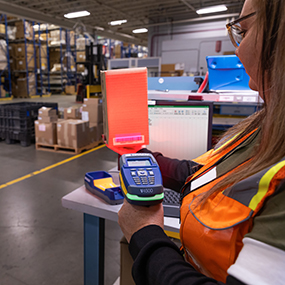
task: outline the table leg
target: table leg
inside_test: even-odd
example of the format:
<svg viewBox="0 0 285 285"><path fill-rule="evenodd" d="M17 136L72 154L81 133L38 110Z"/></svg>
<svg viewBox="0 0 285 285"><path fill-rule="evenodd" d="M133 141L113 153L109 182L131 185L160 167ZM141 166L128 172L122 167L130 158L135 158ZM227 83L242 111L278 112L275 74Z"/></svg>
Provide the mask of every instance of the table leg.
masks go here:
<svg viewBox="0 0 285 285"><path fill-rule="evenodd" d="M84 285L104 285L104 251L105 219L101 218L84 213Z"/></svg>

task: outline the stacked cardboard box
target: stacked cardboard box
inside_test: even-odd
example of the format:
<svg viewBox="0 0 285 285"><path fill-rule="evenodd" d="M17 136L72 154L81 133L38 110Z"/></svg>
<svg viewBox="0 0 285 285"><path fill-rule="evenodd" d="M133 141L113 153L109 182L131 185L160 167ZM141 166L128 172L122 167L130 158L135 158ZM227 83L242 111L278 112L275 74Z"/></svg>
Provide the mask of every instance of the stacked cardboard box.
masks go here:
<svg viewBox="0 0 285 285"><path fill-rule="evenodd" d="M66 43L65 38L66 38L65 31L63 30L57 29L59 30L54 30L50 32L51 41L50 44L51 46L56 45L64 44Z"/></svg>
<svg viewBox="0 0 285 285"><path fill-rule="evenodd" d="M35 66L34 51L34 47L32 44L18 43L14 45L12 52L14 53L14 57L16 61L15 64L15 69L18 70L24 70L28 69L29 70L33 70Z"/></svg>
<svg viewBox="0 0 285 285"><path fill-rule="evenodd" d="M85 62L86 60L86 56L85 51L78 51L76 54L76 61L79 62Z"/></svg>
<svg viewBox="0 0 285 285"><path fill-rule="evenodd" d="M80 37L76 39L76 49L80 51L85 51L85 46L90 44L90 40L86 38L82 37Z"/></svg>
<svg viewBox="0 0 285 285"><path fill-rule="evenodd" d="M85 70L85 65L83 64L77 64L77 72L84 72Z"/></svg>
<svg viewBox="0 0 285 285"><path fill-rule="evenodd" d="M182 64L162 64L161 67L161 76L165 77L174 76L182 76L184 72L184 66L183 68Z"/></svg>
<svg viewBox="0 0 285 285"><path fill-rule="evenodd" d="M52 69L55 63L56 64L60 64L60 49L56 48L50 48L49 51L49 57L50 69Z"/></svg>
<svg viewBox="0 0 285 285"><path fill-rule="evenodd" d="M0 70L4 70L7 66L7 60L6 49L7 45L5 40L0 40Z"/></svg>
<svg viewBox="0 0 285 285"><path fill-rule="evenodd" d="M76 94L75 87L74 85L66 85L65 87L65 91L66 95L75 95Z"/></svg>
<svg viewBox="0 0 285 285"><path fill-rule="evenodd" d="M16 44L14 43L10 43L8 47L9 51L10 67L11 71L17 70L16 69L16 61L15 48Z"/></svg>
<svg viewBox="0 0 285 285"><path fill-rule="evenodd" d="M56 112L56 110L51 108L49 108L43 107L39 109L38 114L38 119L35 123L35 129L36 143L44 144L53 145L57 143L57 133L56 128L57 124L56 123L58 118Z"/></svg>
<svg viewBox="0 0 285 285"><path fill-rule="evenodd" d="M58 117L55 109L44 107L43 107L39 109L38 114L38 119L40 122L45 123L56 122L58 119Z"/></svg>
<svg viewBox="0 0 285 285"><path fill-rule="evenodd" d="M21 77L17 78L17 88L13 90L16 91L16 90L18 91L14 94L12 94L16 97L26 98L30 96L36 95L35 75L31 73L30 73L27 81L27 77Z"/></svg>
<svg viewBox="0 0 285 285"><path fill-rule="evenodd" d="M89 129L89 123L85 121L81 120L75 120L69 119L71 120L65 120L61 122L57 123L57 144L60 146L66 147L79 148L84 147L90 144Z"/></svg>
<svg viewBox="0 0 285 285"><path fill-rule="evenodd" d="M121 58L121 45L115 45L115 58Z"/></svg>
<svg viewBox="0 0 285 285"><path fill-rule="evenodd" d="M15 25L17 30L16 31L16 39L21 39L26 38L31 40L33 35L33 29L30 23L26 21L21 20L21 21L16 22Z"/></svg>
<svg viewBox="0 0 285 285"><path fill-rule="evenodd" d="M5 24L0 24L0 34L5 34L6 30L5 28Z"/></svg>
<svg viewBox="0 0 285 285"><path fill-rule="evenodd" d="M103 131L103 116L102 99L98 98L85 98L82 107L82 120L87 121L89 122L90 134L90 142L98 141L102 139L101 138Z"/></svg>
<svg viewBox="0 0 285 285"><path fill-rule="evenodd" d="M3 86L4 85L0 85L0 94L1 92L0 97L2 98L6 97L6 91Z"/></svg>
<svg viewBox="0 0 285 285"><path fill-rule="evenodd" d="M81 119L80 107L79 109L79 107L72 106L74 107L65 108L64 111L64 118L65 120L72 119Z"/></svg>
<svg viewBox="0 0 285 285"><path fill-rule="evenodd" d="M45 45L41 45L40 49L37 45L36 50L36 55L37 69L46 70L48 67L47 58L48 60L47 53L47 46Z"/></svg>

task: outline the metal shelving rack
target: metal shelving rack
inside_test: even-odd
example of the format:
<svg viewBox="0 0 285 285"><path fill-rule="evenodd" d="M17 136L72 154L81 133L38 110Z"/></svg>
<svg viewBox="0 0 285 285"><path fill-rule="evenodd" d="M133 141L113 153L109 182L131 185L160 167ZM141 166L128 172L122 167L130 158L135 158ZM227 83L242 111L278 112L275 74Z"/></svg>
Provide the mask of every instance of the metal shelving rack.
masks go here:
<svg viewBox="0 0 285 285"><path fill-rule="evenodd" d="M3 86L2 77L4 74L4 86L6 85L6 90L3 88L6 92L4 93L7 94L8 94L11 99L12 92L11 83L11 72L10 65L9 46L9 42L7 30L7 16L4 14L0 14L0 23L3 23L3 19L4 21L5 29L5 33L4 34L0 34L0 39L1 39L6 41L6 50L4 50L6 56L6 60L7 64L4 69L1 69L0 72L0 79L1 77L0 84L0 98L4 97L3 96L1 87ZM7 97L4 98L7 99Z"/></svg>
<svg viewBox="0 0 285 285"><path fill-rule="evenodd" d="M75 45L70 45L70 31L59 27L60 28L48 29L48 32L58 30L60 33L59 41L59 45L53 45L49 46L49 49L54 48L58 48L60 52L60 71L51 72L51 66L49 66L49 79L50 77L49 85L49 89L52 91L59 92L57 91L65 92L65 85L75 85L76 87L77 75L75 61L74 62L74 66L72 66L71 58L75 60L76 58L76 50ZM65 31L65 38L64 36L65 43L62 42L63 38L63 31ZM65 55L67 55L66 64L65 68L64 61Z"/></svg>
<svg viewBox="0 0 285 285"><path fill-rule="evenodd" d="M48 26L46 23L46 27L43 31L40 29L40 25L38 22L38 26L39 28L37 32L33 27L33 33L35 36L35 31L38 35L38 40L35 41L36 46L38 49L38 64L36 68L36 73L38 76L37 80L40 84L40 86L37 86L37 91L38 95L43 96L46 92L50 93L50 85L49 64L49 56L48 35ZM42 59L45 58L46 60L46 66L47 67L43 68ZM42 56L42 47L45 47L45 57ZM42 34L45 34L46 38L46 40L42 40L40 39ZM47 85L43 84L47 81Z"/></svg>
<svg viewBox="0 0 285 285"><path fill-rule="evenodd" d="M10 43L16 43L14 44L24 43L24 48L25 66L26 64L25 69L15 69L12 73L15 77L19 74L25 74L27 91L27 95L31 97L36 96L41 96L42 94L42 87L41 83L39 86L37 79L37 65L36 50L36 46L39 44L36 42L34 30L31 37L33 38L27 38L26 35L26 22L30 23L33 27L34 26L34 22L28 21L24 19L22 20L15 20L9 21L9 23L13 23L21 21L23 22L24 36L23 38L10 41ZM32 56L28 56L28 45L32 45L33 47L33 51ZM30 77L34 75L35 84L31 89L30 87ZM33 67L29 67L29 63L33 62Z"/></svg>

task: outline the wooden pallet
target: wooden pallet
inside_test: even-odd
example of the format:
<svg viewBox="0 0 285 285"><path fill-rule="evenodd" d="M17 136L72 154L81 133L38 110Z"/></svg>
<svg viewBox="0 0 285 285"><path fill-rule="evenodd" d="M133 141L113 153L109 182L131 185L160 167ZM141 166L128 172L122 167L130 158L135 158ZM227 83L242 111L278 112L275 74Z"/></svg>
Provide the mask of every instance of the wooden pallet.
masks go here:
<svg viewBox="0 0 285 285"><path fill-rule="evenodd" d="M102 143L104 142L100 141L96 141L86 146L78 148L68 147L57 145L50 145L46 144L36 143L36 150L40 150L54 152L77 154L78 154L91 149L97 146Z"/></svg>

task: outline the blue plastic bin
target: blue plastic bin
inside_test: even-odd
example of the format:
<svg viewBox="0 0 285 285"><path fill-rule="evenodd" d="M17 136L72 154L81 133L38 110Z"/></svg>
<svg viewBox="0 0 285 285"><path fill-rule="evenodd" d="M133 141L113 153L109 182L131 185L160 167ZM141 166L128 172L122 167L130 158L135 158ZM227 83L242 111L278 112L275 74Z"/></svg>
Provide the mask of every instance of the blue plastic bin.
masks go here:
<svg viewBox="0 0 285 285"><path fill-rule="evenodd" d="M248 81L249 83L249 77L245 71L244 67L238 57L234 55L229 55L225 56L210 56L206 57L209 75L209 90L249 90Z"/></svg>

